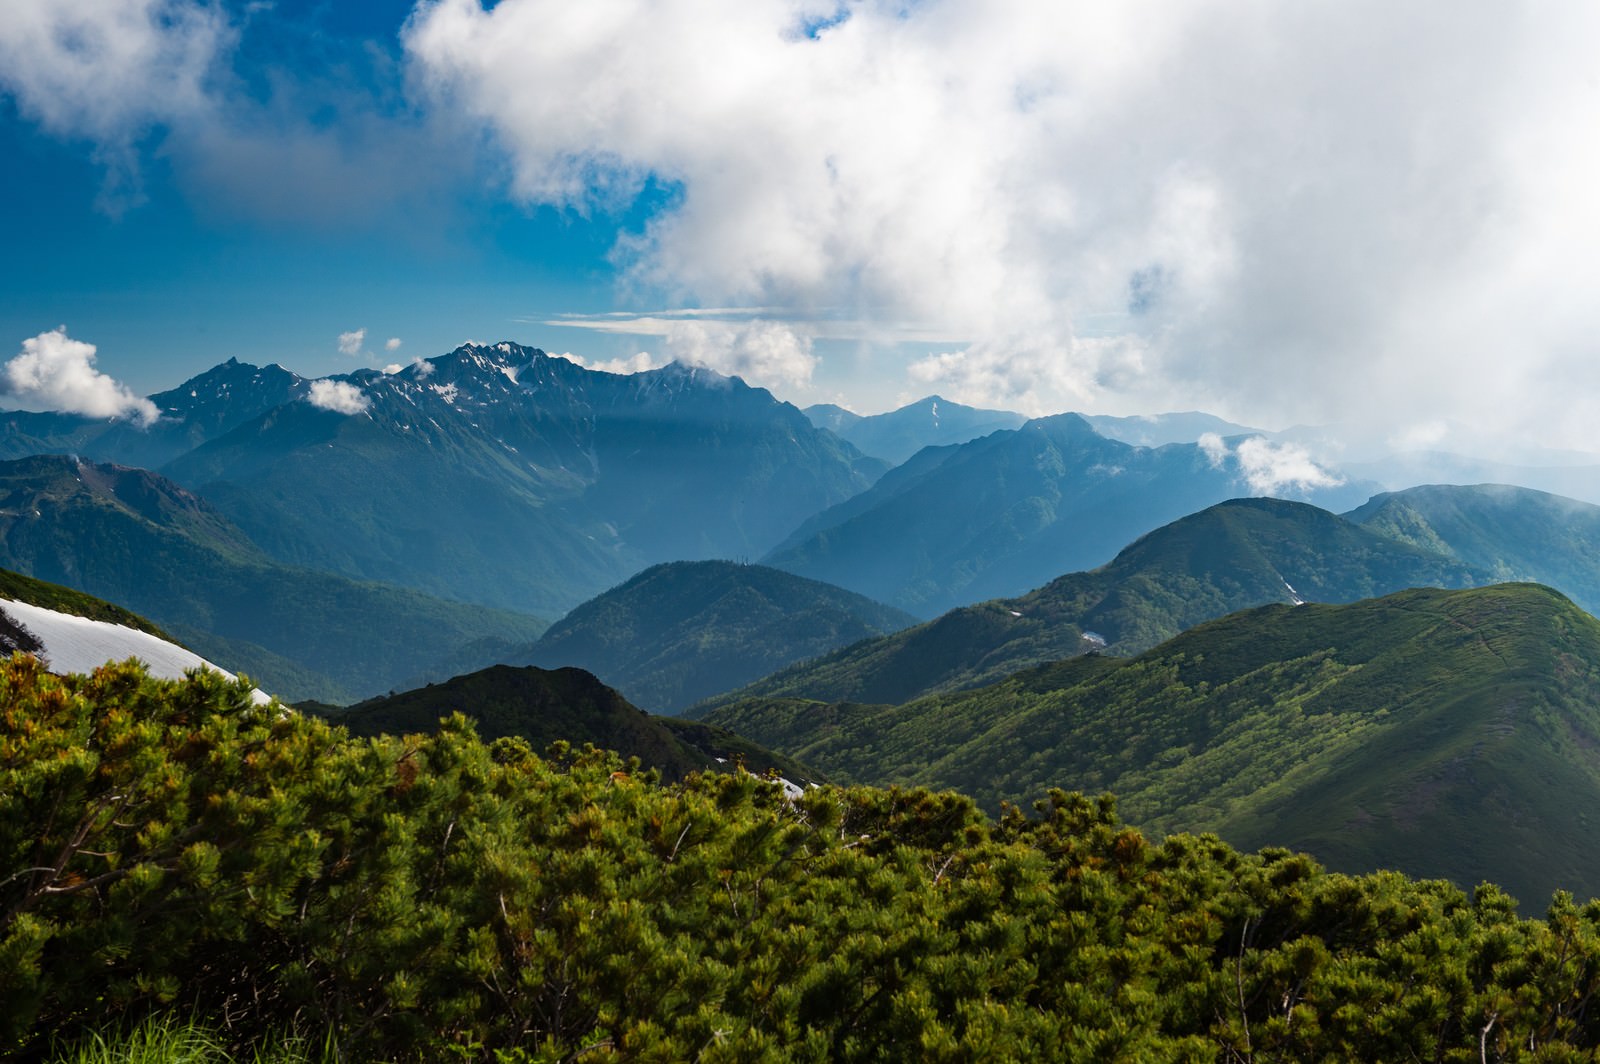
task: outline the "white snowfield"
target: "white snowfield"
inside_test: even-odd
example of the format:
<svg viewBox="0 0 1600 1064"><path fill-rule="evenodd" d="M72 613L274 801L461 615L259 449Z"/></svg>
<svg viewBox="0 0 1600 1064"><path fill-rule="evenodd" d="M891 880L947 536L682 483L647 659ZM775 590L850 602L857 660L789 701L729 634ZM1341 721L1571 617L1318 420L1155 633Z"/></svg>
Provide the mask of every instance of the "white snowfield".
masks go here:
<svg viewBox="0 0 1600 1064"><path fill-rule="evenodd" d="M23 602L0 599L0 609L21 624L44 644L43 658L54 673L88 673L109 661L121 661L131 657L139 659L153 677L181 680L188 669L206 668L234 680L234 675L182 647L129 627L57 612ZM270 697L256 688L251 695L258 704L269 703Z"/></svg>

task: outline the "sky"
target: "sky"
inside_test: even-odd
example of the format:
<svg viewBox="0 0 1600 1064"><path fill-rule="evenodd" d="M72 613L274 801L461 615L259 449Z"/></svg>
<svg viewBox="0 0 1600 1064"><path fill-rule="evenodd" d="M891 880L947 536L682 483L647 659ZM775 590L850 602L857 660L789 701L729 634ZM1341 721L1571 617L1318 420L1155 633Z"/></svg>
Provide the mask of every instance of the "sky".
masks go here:
<svg viewBox="0 0 1600 1064"><path fill-rule="evenodd" d="M621 372L681 359L739 375L801 405L833 401L868 414L928 395L1029 413L1205 410L1265 429L1336 422L1408 447L1467 433L1600 452L1600 6L1581 0L1392 3L1372 0L859 0L420 0L8 0L0 26L0 359L1 404L147 411L136 400L232 357L316 376L440 355L466 340L515 340Z"/></svg>

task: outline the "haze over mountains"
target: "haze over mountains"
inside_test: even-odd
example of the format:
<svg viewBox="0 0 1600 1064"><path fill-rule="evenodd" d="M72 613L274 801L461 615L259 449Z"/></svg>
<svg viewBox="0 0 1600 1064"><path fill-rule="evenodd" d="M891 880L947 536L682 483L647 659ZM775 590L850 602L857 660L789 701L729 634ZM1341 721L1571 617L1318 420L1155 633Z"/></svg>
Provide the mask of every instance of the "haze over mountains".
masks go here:
<svg viewBox="0 0 1600 1064"><path fill-rule="evenodd" d="M846 587L927 618L959 604L1021 593L1065 572L1101 565L1135 537L1198 509L1251 491L1251 472L1240 453L1219 439L1209 447L1196 443L1140 448L1101 436L1079 415L1065 414L1030 421L1018 430L996 432L963 445L925 449L884 476L871 489L808 520L765 557L766 564ZM1340 509L1368 498L1370 486L1346 484L1329 475L1273 484L1278 490Z"/></svg>
<svg viewBox="0 0 1600 1064"><path fill-rule="evenodd" d="M82 590L152 617L200 653L251 677L282 697L345 701L392 688L474 641L493 636L519 643L538 636L547 623L530 615L443 600L391 585L365 582L274 562L206 501L151 472L54 455L42 455L0 463L0 566Z"/></svg>

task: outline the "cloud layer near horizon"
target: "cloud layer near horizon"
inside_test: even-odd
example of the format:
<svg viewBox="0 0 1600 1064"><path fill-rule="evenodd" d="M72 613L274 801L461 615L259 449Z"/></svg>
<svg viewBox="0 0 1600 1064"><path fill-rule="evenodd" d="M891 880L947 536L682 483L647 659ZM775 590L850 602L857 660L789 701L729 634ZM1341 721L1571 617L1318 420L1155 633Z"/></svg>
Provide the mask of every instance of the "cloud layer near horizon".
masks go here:
<svg viewBox="0 0 1600 1064"><path fill-rule="evenodd" d="M194 196L259 217L351 218L475 173L466 143L485 130L501 155L504 193L521 202L620 217L649 188L653 211L618 240L619 290L632 302L784 308L769 321L703 322L665 332L667 350L773 385L804 385L817 363L818 320L847 319L866 350L915 329L947 338L910 367L905 390L1036 412L1073 408L1139 410L1205 408L1264 425L1363 417L1397 436L1445 418L1584 447L1600 414L1600 307L1592 249L1600 244L1600 88L1589 47L1600 35L1600 7L1578 0L1532 5L1387 4L1372 0L1133 0L1109 6L1042 0L587 0L425 0L412 11L391 68L378 60L354 83L305 67L273 71L251 92L233 66L242 40L271 10L182 0L16 0L0 24L0 86L42 129L89 142L106 168L109 204L136 201L140 154L159 149Z"/></svg>
<svg viewBox="0 0 1600 1064"><path fill-rule="evenodd" d="M438 105L473 116L495 132L512 165L511 191L526 202L598 207L627 198L650 176L680 185L681 197L622 248L632 282L690 300L836 309L856 318L937 322L972 339L915 366L915 381L982 403L1052 410L1118 396L1145 404L1213 405L1303 419L1347 416L1355 407L1402 418L1410 405L1464 416L1545 420L1550 378L1596 382L1590 337L1600 334L1590 250L1600 238L1596 141L1600 104L1585 45L1600 33L1600 10L1585 4L1495 5L1139 0L1109 6L1039 0L824 3L789 0L598 0L577 6L557 0L439 0L416 9L405 45ZM1567 393L1570 437L1600 411ZM1086 318L1123 314L1117 328L1086 336Z"/></svg>

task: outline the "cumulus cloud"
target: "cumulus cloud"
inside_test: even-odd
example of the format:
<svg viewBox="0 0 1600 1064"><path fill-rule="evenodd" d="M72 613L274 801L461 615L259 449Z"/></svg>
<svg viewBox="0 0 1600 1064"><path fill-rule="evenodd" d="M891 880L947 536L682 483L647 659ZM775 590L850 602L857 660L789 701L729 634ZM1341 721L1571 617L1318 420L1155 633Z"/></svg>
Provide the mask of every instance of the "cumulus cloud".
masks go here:
<svg viewBox="0 0 1600 1064"><path fill-rule="evenodd" d="M146 427L159 417L159 411L149 400L135 395L123 385L94 368L97 348L91 344L71 339L63 326L22 341L22 352L0 367L0 388L9 399L26 408L61 411L102 418L127 417Z"/></svg>
<svg viewBox="0 0 1600 1064"><path fill-rule="evenodd" d="M311 382L307 401L319 408L348 415L361 414L370 408L370 398L358 387L350 382L319 379Z"/></svg>
<svg viewBox="0 0 1600 1064"><path fill-rule="evenodd" d="M340 333L337 342L339 352L344 355L354 357L360 357L365 342L366 332L365 327L350 331Z"/></svg>
<svg viewBox="0 0 1600 1064"><path fill-rule="evenodd" d="M393 352L403 345L400 338L396 337L391 337L385 341L384 347L386 351Z"/></svg>
<svg viewBox="0 0 1600 1064"><path fill-rule="evenodd" d="M1197 441L1198 445L1207 458L1212 468L1222 468L1229 454L1229 449L1221 436L1213 432L1202 433Z"/></svg>
<svg viewBox="0 0 1600 1064"><path fill-rule="evenodd" d="M1216 433L1203 433L1196 442L1214 469L1226 468L1231 458L1236 464L1238 473L1254 495L1280 495L1287 492L1303 493L1312 490L1336 487L1344 482L1342 477L1320 466L1305 447L1292 442L1274 442L1256 435L1240 441L1236 448L1230 449L1226 441Z"/></svg>
<svg viewBox="0 0 1600 1064"><path fill-rule="evenodd" d="M418 378L426 378L432 375L435 369L434 364L418 355L411 364L415 369L416 374Z"/></svg>
<svg viewBox="0 0 1600 1064"><path fill-rule="evenodd" d="M1541 402L1564 411L1553 430L1579 438L1600 414L1599 312L1588 267L1600 238L1600 143L1583 133L1600 123L1589 43L1600 36L1600 7L1572 0L1531 7L1337 0L1265 5L1236 0L1139 0L1100 6L1033 0L864 0L846 5L788 0L436 1L417 8L403 38L417 77L436 103L487 125L510 161L511 192L524 201L598 210L627 203L649 178L676 190L665 207L617 248L631 284L687 301L781 306L872 321L913 321L964 340L917 363L915 378L972 402L1010 399L1042 409L1117 401L1211 406L1262 423L1449 409L1469 420L1523 418L1534 426Z"/></svg>
<svg viewBox="0 0 1600 1064"><path fill-rule="evenodd" d="M693 320L672 323L665 336L666 353L674 360L710 368L724 374L737 376L754 385L799 387L809 382L817 364L810 339L784 323L762 320L737 323Z"/></svg>
<svg viewBox="0 0 1600 1064"><path fill-rule="evenodd" d="M476 163L468 138L447 119L420 118L404 99L392 56L376 42L335 53L318 17L286 18L264 3L228 4L199 0L7 0L0 24L0 92L14 98L20 113L54 136L88 142L105 175L98 206L115 216L143 202L141 161L156 152L203 212L346 227L371 223L396 202L424 209L440 187L471 172ZM291 69L276 65L275 56L301 57ZM412 210L414 226L426 211Z"/></svg>

